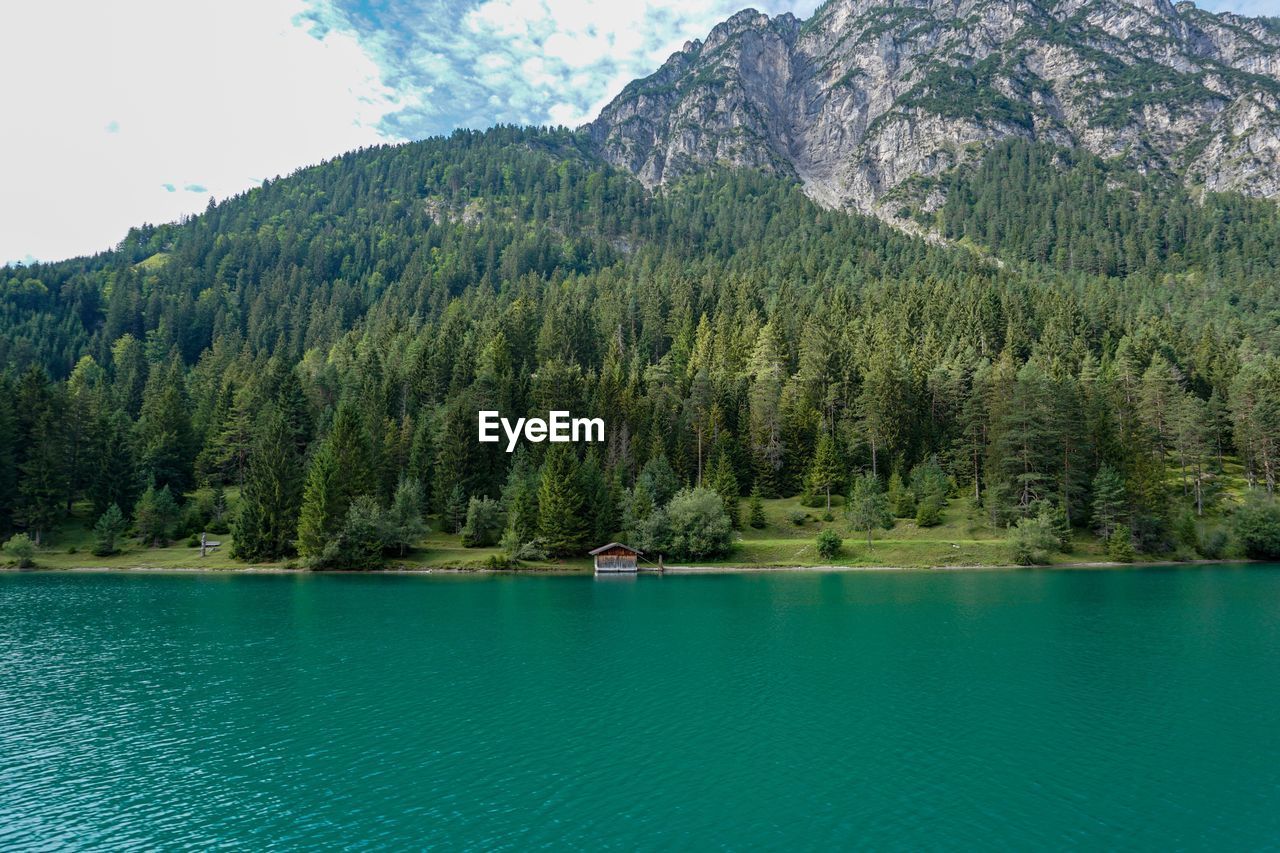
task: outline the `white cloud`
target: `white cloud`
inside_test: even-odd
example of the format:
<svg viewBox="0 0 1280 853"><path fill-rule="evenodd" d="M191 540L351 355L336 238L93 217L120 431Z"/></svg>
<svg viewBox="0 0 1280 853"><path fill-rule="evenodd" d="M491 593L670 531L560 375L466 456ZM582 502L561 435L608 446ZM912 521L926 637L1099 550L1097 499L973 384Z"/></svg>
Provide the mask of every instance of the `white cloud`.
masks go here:
<svg viewBox="0 0 1280 853"><path fill-rule="evenodd" d="M1237 14L1255 16L1280 16L1280 0L1202 0L1195 4L1202 8L1217 12L1232 12Z"/></svg>
<svg viewBox="0 0 1280 853"><path fill-rule="evenodd" d="M4 156L0 161L0 263L19 258L50 260L110 248L135 224L172 220L203 209L209 194L222 198L262 180L381 139L378 121L406 103L381 82L379 69L351 35L333 31L318 41L294 18L305 10L300 0L233 0L203 7L160 0L132 0L128 3L43 2L0 4L0 31L9 35L0 56L0 79L5 80Z"/></svg>

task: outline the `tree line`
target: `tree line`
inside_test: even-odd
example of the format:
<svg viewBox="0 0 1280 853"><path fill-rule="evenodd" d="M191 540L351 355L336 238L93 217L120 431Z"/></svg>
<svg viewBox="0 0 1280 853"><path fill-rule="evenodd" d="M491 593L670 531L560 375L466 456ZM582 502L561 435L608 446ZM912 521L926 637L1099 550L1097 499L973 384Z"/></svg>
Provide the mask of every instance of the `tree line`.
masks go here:
<svg viewBox="0 0 1280 853"><path fill-rule="evenodd" d="M1176 547L1185 519L1220 510L1223 466L1238 463L1255 493L1274 494L1280 441L1280 365L1275 354L1275 213L1228 196L1157 214L1146 199L1176 198L1176 190L1154 184L1117 194L1090 158L1010 144L958 177L939 219L946 230L1006 260L910 238L874 220L817 208L790 183L751 172L706 172L656 194L598 163L568 132L504 128L353 153L238 196L180 224L134 229L115 252L59 264L6 268L0 280L0 528L47 544L78 500L88 502L107 533L129 526L154 543L202 529L235 529L236 556L252 561L300 558L315 566L367 566L415 546L427 518L476 545L502 544L511 556L572 555L617 535L690 557L723 553L746 498L803 495L813 506L876 484L897 499L918 476L973 495L995 528L1060 524L1112 537L1121 526L1134 548L1155 553ZM476 411L540 414L554 408L605 418L608 439L600 449L530 446L513 455L476 441ZM935 513L940 489L920 487L917 512ZM1041 187L1050 187L1052 216L1037 207ZM233 512L225 490L240 490Z"/></svg>

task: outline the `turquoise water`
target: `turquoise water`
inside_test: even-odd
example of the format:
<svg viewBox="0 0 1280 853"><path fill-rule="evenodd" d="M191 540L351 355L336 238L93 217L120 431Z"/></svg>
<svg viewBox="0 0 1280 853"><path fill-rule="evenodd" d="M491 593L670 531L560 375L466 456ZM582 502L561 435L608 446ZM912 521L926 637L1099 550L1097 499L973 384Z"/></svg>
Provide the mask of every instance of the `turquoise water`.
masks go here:
<svg viewBox="0 0 1280 853"><path fill-rule="evenodd" d="M423 848L602 847L655 849L859 847L900 849L998 847L1252 848L1280 846L1280 567L1251 566L1122 571L790 574L594 579L589 577L201 576L110 574L0 574L0 848Z"/></svg>

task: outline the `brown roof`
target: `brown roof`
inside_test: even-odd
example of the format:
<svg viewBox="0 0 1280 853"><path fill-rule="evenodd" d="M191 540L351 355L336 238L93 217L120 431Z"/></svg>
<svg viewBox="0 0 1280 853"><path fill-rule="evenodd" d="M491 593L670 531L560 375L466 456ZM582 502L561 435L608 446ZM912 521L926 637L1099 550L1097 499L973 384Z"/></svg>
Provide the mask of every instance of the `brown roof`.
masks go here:
<svg viewBox="0 0 1280 853"><path fill-rule="evenodd" d="M643 552L630 546L621 543L613 542L590 551L589 555L594 556L610 550L619 548L630 552L637 555L642 555Z"/></svg>

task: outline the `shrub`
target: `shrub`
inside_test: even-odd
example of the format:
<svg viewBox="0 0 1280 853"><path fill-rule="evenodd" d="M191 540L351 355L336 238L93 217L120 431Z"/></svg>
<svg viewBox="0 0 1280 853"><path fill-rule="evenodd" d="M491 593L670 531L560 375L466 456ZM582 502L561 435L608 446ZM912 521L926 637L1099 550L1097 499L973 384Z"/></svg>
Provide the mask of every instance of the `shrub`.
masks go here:
<svg viewBox="0 0 1280 853"><path fill-rule="evenodd" d="M939 525L942 521L942 501L939 496L931 494L921 499L917 505L915 515L915 519L918 526L927 528Z"/></svg>
<svg viewBox="0 0 1280 853"><path fill-rule="evenodd" d="M1108 557L1112 562L1130 563L1135 559L1135 551L1132 540L1132 534L1130 528L1126 525L1119 525L1114 530L1108 542Z"/></svg>
<svg viewBox="0 0 1280 853"><path fill-rule="evenodd" d="M467 548L482 547L490 547L497 544L501 539L503 527L501 520L500 506L496 500L485 497L472 497L469 503L466 520L461 532L462 545Z"/></svg>
<svg viewBox="0 0 1280 853"><path fill-rule="evenodd" d="M665 511L670 532L670 550L673 556L698 559L723 555L729 550L732 542L732 529L731 522L718 495L712 490L704 488L682 489L672 498Z"/></svg>
<svg viewBox="0 0 1280 853"><path fill-rule="evenodd" d="M906 487L900 474L896 471L889 477L888 490L888 498L891 510L896 517L907 518L917 514L916 499L912 491Z"/></svg>
<svg viewBox="0 0 1280 853"><path fill-rule="evenodd" d="M517 533L514 529L508 529L502 538L500 545L507 558L514 561L545 561L548 557L545 545L541 539L535 538L531 541L521 542Z"/></svg>
<svg viewBox="0 0 1280 853"><path fill-rule="evenodd" d="M797 527L805 525L809 518L808 513L798 510L793 510L788 516L790 522Z"/></svg>
<svg viewBox="0 0 1280 853"><path fill-rule="evenodd" d="M321 554L310 559L309 566L314 569L370 570L381 566L383 549L386 541L383 511L374 497L364 495L356 498L352 503L339 534L325 545Z"/></svg>
<svg viewBox="0 0 1280 853"><path fill-rule="evenodd" d="M11 537L3 546L3 552L16 563L18 568L29 568L35 565L34 559L36 551L35 545L28 535L24 533L18 533Z"/></svg>
<svg viewBox="0 0 1280 853"><path fill-rule="evenodd" d="M386 514L386 547L396 550L402 556L427 534L428 528L423 519L425 498L423 487L418 480L402 476L393 497L392 503Z"/></svg>
<svg viewBox="0 0 1280 853"><path fill-rule="evenodd" d="M94 527L95 542L93 552L94 556L107 556L117 553L119 539L124 535L125 527L125 520L122 512L117 504L112 503L100 517Z"/></svg>
<svg viewBox="0 0 1280 853"><path fill-rule="evenodd" d="M167 544L179 516L179 509L167 485L158 491L150 485L135 507L135 524L140 538L145 544L155 547L160 547Z"/></svg>
<svg viewBox="0 0 1280 853"><path fill-rule="evenodd" d="M1203 557L1213 560L1221 559L1225 556L1229 540L1227 532L1219 527L1205 532L1198 546L1198 550Z"/></svg>
<svg viewBox="0 0 1280 853"><path fill-rule="evenodd" d="M1042 516L1021 518L1010 531L1010 542L1013 561L1019 565L1042 565L1051 562L1052 554L1059 550L1059 542L1047 520Z"/></svg>
<svg viewBox="0 0 1280 853"><path fill-rule="evenodd" d="M1235 528L1245 555L1250 558L1271 560L1280 559L1280 504L1274 500L1255 497L1247 501L1235 514Z"/></svg>
<svg viewBox="0 0 1280 853"><path fill-rule="evenodd" d="M825 560L829 560L834 558L839 554L842 549L843 542L840 536L833 531L825 530L818 534L816 545L819 556Z"/></svg>
<svg viewBox="0 0 1280 853"><path fill-rule="evenodd" d="M1047 503L1041 505L1038 515L1042 518L1057 540L1059 550L1064 553L1070 553L1073 548L1073 532L1065 510L1060 506L1053 506Z"/></svg>
<svg viewBox="0 0 1280 853"><path fill-rule="evenodd" d="M757 529L761 529L765 527L767 523L763 502L759 488L758 487L753 490L749 500L748 519L750 526Z"/></svg>

